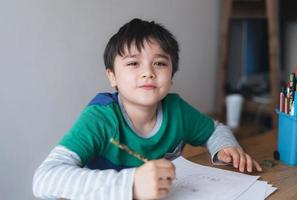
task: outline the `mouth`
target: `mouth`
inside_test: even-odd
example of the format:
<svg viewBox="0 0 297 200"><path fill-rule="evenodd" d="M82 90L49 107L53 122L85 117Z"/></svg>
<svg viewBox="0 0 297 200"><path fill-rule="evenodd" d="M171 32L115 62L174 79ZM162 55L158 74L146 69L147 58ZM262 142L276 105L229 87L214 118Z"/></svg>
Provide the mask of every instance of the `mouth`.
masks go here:
<svg viewBox="0 0 297 200"><path fill-rule="evenodd" d="M148 90L152 90L158 88L154 85L150 84L144 84L146 85L141 85L140 88L143 89Z"/></svg>

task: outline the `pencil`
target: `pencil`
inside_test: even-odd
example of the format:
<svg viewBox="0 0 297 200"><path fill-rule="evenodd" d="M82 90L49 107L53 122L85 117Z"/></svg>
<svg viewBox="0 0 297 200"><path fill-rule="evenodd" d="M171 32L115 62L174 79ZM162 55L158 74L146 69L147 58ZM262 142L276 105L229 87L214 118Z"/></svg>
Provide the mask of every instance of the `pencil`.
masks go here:
<svg viewBox="0 0 297 200"><path fill-rule="evenodd" d="M123 144L122 144L118 141L116 140L112 137L110 140L111 143L120 149L125 151L129 154L140 160L145 163L149 161L148 159L136 152L132 150L127 146Z"/></svg>
<svg viewBox="0 0 297 200"><path fill-rule="evenodd" d="M140 160L145 163L149 161L150 160L146 158L140 154L132 150L126 145L122 144L118 141L116 140L112 137L110 140L111 143L120 149L125 151L129 154ZM164 178L166 179L177 180L176 176L175 178L166 177L168 178ZM162 177L159 179L163 179Z"/></svg>

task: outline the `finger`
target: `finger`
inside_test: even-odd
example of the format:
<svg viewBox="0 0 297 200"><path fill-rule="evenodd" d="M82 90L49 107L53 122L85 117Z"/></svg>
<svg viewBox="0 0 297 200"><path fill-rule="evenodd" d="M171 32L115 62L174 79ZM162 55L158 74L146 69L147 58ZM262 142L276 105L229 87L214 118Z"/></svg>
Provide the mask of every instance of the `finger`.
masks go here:
<svg viewBox="0 0 297 200"><path fill-rule="evenodd" d="M172 180L176 178L175 170L173 169L169 169L159 168L156 172L156 178L158 179L162 178L160 179L172 179Z"/></svg>
<svg viewBox="0 0 297 200"><path fill-rule="evenodd" d="M252 172L253 168L253 161L251 157L247 154L246 155L247 170L248 172Z"/></svg>
<svg viewBox="0 0 297 200"><path fill-rule="evenodd" d="M257 171L261 172L264 170L262 168L257 161L253 160L253 163Z"/></svg>
<svg viewBox="0 0 297 200"><path fill-rule="evenodd" d="M221 161L228 163L230 163L232 159L230 155L229 155L223 151L222 151L218 153L218 159Z"/></svg>
<svg viewBox="0 0 297 200"><path fill-rule="evenodd" d="M175 168L175 167L172 162L166 159L160 159L152 161L155 162L156 166L160 168Z"/></svg>
<svg viewBox="0 0 297 200"><path fill-rule="evenodd" d="M239 153L235 150L232 149L230 152L230 154L232 158L233 162L233 166L236 168L238 168L239 167L240 157Z"/></svg>
<svg viewBox="0 0 297 200"><path fill-rule="evenodd" d="M239 170L240 172L244 172L245 170L246 162L246 158L245 153L241 154L243 153L239 153L240 157Z"/></svg>
<svg viewBox="0 0 297 200"><path fill-rule="evenodd" d="M157 185L158 189L165 189L169 190L171 187L172 183L172 179L159 179Z"/></svg>
<svg viewBox="0 0 297 200"><path fill-rule="evenodd" d="M168 195L169 191L168 189L159 189L157 192L156 196L155 194L156 198L156 199L160 199L164 198Z"/></svg>

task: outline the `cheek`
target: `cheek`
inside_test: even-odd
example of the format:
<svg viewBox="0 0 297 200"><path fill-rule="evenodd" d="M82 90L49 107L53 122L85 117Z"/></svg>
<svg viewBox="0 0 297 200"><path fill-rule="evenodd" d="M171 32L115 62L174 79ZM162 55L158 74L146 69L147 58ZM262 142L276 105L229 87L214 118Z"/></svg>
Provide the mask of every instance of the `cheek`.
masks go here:
<svg viewBox="0 0 297 200"><path fill-rule="evenodd" d="M172 79L171 75L165 74L163 75L161 75L160 78L160 82L163 82L161 83L168 85L166 84L170 84L171 86Z"/></svg>
<svg viewBox="0 0 297 200"><path fill-rule="evenodd" d="M117 78L117 82L118 84L124 86L122 87L127 87L128 85L135 84L136 78L136 77L129 73L124 73L126 74L120 74Z"/></svg>

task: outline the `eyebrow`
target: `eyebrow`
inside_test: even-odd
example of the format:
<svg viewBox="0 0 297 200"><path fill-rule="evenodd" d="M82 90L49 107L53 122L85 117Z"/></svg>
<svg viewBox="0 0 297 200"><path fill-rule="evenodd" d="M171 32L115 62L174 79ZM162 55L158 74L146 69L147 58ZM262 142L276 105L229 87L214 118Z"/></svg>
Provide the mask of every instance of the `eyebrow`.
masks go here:
<svg viewBox="0 0 297 200"><path fill-rule="evenodd" d="M156 53L157 57L161 57L166 59L169 60L170 60L170 57L164 54L157 54Z"/></svg>
<svg viewBox="0 0 297 200"><path fill-rule="evenodd" d="M123 57L122 59L130 58L134 58L138 56L138 54L131 54L133 55L129 54L124 56Z"/></svg>
<svg viewBox="0 0 297 200"><path fill-rule="evenodd" d="M134 58L139 56L139 54L130 54L123 56L122 60L123 59L130 58ZM164 54L155 54L156 57L160 57L165 59L170 60L169 56L168 56Z"/></svg>

